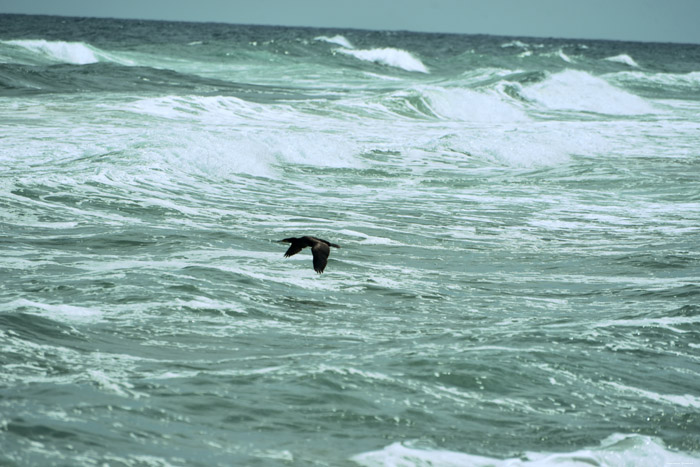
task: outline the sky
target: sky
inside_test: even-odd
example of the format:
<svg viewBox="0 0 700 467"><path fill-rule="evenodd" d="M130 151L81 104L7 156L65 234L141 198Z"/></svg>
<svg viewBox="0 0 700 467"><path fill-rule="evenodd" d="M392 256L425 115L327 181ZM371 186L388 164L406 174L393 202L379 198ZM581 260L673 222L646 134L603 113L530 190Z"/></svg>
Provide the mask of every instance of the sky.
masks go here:
<svg viewBox="0 0 700 467"><path fill-rule="evenodd" d="M0 0L0 13L45 14L67 16L101 17L251 24L393 30L587 39L602 39L656 42L679 42L700 44L700 0L111 0Z"/></svg>

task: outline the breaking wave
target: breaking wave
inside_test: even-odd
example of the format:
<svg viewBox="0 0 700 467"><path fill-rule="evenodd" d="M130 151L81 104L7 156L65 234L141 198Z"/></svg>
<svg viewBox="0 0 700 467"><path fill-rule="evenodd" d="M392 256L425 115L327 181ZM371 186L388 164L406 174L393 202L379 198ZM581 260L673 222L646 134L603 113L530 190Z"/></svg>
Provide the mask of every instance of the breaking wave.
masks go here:
<svg viewBox="0 0 700 467"><path fill-rule="evenodd" d="M314 40L326 42L334 44L339 45L348 49L353 49L354 47L347 38L341 35L336 35L332 37L322 36L317 36Z"/></svg>
<svg viewBox="0 0 700 467"><path fill-rule="evenodd" d="M522 88L521 92L523 96L550 109L581 111L612 115L640 115L652 113L655 111L652 105L640 97L614 86L603 79L582 71L567 70L551 75L543 81Z"/></svg>
<svg viewBox="0 0 700 467"><path fill-rule="evenodd" d="M407 51L393 48L378 48L376 49L357 50L351 49L339 49L338 51L343 54L350 55L360 60L372 62L402 69L406 71L413 72L429 73L428 68L417 58Z"/></svg>
<svg viewBox="0 0 700 467"><path fill-rule="evenodd" d="M635 68L639 68L639 66L629 55L623 54L619 55L605 58L605 60L612 62L621 63L629 66Z"/></svg>
<svg viewBox="0 0 700 467"><path fill-rule="evenodd" d="M133 65L132 61L121 58L85 43L79 42L51 41L43 40L11 40L2 42L2 44L18 47L30 52L36 58L51 62L64 63L78 65L82 65L91 64L99 62L112 62L124 65Z"/></svg>

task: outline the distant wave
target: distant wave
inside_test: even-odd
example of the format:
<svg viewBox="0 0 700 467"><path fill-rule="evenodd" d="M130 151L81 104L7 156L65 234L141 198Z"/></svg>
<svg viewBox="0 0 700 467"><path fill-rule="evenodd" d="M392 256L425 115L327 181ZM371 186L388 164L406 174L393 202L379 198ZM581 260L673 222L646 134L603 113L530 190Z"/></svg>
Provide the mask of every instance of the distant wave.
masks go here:
<svg viewBox="0 0 700 467"><path fill-rule="evenodd" d="M54 62L82 65L96 63L102 61L113 62L125 65L132 65L133 63L129 60L121 59L100 49L81 42L50 41L44 40L10 40L6 41L0 41L3 44L22 48L34 54L39 58Z"/></svg>
<svg viewBox="0 0 700 467"><path fill-rule="evenodd" d="M639 68L639 65L628 55L624 54L620 54L620 55L605 58L606 61L615 62L625 64L631 67L638 68Z"/></svg>
<svg viewBox="0 0 700 467"><path fill-rule="evenodd" d="M512 41L507 43L501 44L500 48L519 48L523 49L534 48L542 48L545 46L542 44L528 44L518 40L514 40Z"/></svg>
<svg viewBox="0 0 700 467"><path fill-rule="evenodd" d="M646 73L639 71L625 71L605 76L616 82L634 85L653 85L661 87L668 87L689 88L695 90L700 90L700 72L693 72L682 74L660 73Z"/></svg>
<svg viewBox="0 0 700 467"><path fill-rule="evenodd" d="M545 54L545 56L556 56L562 59L564 62L569 63L573 63L573 59L564 53L562 49L559 49L559 50L550 54Z"/></svg>
<svg viewBox="0 0 700 467"><path fill-rule="evenodd" d="M528 46L529 45L518 40L515 40L510 42L502 44L500 48L509 48L513 47L520 48L527 48Z"/></svg>
<svg viewBox="0 0 700 467"><path fill-rule="evenodd" d="M348 49L354 49L354 46L344 36L340 35L336 35L332 37L322 36L315 37L315 40L322 41L339 45Z"/></svg>
<svg viewBox="0 0 700 467"><path fill-rule="evenodd" d="M357 50L351 49L339 49L338 51L344 54L353 56L358 59L403 69L404 70L414 72L429 73L428 69L422 62L407 51L393 48L382 48L378 49Z"/></svg>

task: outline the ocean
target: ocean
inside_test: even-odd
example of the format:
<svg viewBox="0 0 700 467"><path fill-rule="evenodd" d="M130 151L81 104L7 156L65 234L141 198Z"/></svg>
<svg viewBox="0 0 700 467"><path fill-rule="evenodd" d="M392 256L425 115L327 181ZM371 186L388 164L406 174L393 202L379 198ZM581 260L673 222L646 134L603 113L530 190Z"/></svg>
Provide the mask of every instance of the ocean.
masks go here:
<svg viewBox="0 0 700 467"><path fill-rule="evenodd" d="M700 465L700 45L252 26L0 14L0 464L11 466L271 466L643 466ZM309 248L287 259L282 238L312 235L336 243L324 274L315 274Z"/></svg>

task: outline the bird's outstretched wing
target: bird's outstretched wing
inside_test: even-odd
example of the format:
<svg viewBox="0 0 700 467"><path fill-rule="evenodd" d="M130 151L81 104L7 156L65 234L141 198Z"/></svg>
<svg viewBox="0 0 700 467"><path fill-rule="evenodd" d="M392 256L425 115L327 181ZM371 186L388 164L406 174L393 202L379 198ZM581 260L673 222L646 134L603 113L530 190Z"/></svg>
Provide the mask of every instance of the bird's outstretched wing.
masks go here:
<svg viewBox="0 0 700 467"><path fill-rule="evenodd" d="M303 246L298 242L293 242L285 253L283 257L289 257L294 255L300 252L303 248Z"/></svg>
<svg viewBox="0 0 700 467"><path fill-rule="evenodd" d="M313 261L313 266L315 271L319 274L323 272L326 266L330 250L329 246L323 243L319 242L312 247Z"/></svg>

